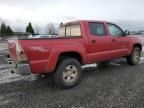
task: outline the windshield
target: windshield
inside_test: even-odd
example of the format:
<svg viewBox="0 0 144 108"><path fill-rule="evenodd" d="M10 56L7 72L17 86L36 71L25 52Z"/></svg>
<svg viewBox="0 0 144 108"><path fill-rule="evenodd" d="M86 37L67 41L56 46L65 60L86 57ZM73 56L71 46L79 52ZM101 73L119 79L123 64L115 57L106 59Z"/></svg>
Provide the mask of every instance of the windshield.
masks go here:
<svg viewBox="0 0 144 108"><path fill-rule="evenodd" d="M59 29L59 35L60 37L73 36L81 36L81 32L80 25L78 24L75 24L71 25L61 26Z"/></svg>

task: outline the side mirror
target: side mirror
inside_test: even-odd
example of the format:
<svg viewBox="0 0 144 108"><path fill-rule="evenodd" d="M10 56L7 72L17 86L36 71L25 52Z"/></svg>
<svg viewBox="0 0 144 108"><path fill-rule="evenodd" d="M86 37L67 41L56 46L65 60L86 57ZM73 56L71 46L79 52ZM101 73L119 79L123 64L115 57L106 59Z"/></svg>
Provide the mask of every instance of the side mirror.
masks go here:
<svg viewBox="0 0 144 108"><path fill-rule="evenodd" d="M127 30L124 31L124 36L130 35L130 32Z"/></svg>

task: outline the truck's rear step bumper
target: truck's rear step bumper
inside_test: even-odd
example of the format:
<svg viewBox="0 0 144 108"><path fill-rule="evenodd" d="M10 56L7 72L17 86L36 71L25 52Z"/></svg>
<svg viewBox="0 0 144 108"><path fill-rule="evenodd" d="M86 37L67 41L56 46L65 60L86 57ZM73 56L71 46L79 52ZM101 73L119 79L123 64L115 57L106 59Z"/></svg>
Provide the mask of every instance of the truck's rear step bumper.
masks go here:
<svg viewBox="0 0 144 108"><path fill-rule="evenodd" d="M12 66L11 71L18 74L23 75L30 75L31 74L31 70L29 64L27 63L22 63L18 64L12 63Z"/></svg>

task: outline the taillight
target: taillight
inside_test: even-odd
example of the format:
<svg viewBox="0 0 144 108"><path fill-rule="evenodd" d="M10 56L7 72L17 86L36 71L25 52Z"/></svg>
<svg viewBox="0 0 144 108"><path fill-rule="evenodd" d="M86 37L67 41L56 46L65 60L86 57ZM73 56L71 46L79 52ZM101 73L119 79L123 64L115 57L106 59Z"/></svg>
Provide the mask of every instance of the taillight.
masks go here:
<svg viewBox="0 0 144 108"><path fill-rule="evenodd" d="M28 60L23 48L22 47L17 41L16 46L17 61L19 62L23 61L27 61Z"/></svg>

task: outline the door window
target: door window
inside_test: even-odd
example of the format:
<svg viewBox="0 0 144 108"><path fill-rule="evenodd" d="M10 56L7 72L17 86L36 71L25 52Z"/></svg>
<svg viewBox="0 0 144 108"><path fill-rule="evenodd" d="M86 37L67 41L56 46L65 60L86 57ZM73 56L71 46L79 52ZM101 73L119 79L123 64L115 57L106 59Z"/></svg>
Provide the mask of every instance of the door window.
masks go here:
<svg viewBox="0 0 144 108"><path fill-rule="evenodd" d="M93 23L89 23L89 27L91 35L98 36L105 36L106 35L106 31L104 26L105 25L101 23L97 23L93 22L95 23L91 22Z"/></svg>
<svg viewBox="0 0 144 108"><path fill-rule="evenodd" d="M124 34L120 27L117 26L113 24L108 24L108 29L111 36L123 36Z"/></svg>

